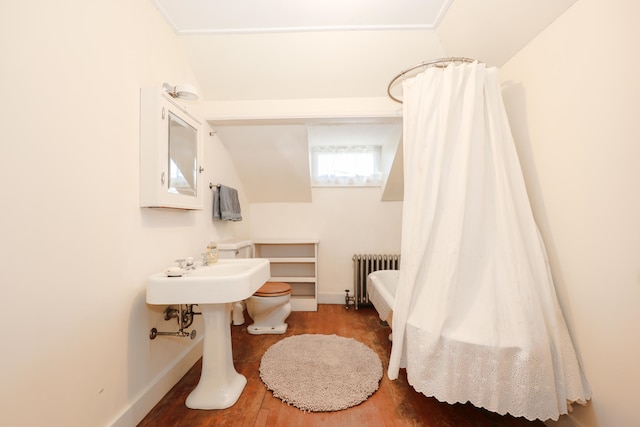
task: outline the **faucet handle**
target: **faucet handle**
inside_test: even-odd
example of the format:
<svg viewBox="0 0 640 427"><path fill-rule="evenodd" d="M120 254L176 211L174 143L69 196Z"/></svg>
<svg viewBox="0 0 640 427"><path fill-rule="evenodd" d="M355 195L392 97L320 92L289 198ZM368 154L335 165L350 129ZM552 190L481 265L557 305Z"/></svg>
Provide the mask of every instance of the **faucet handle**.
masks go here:
<svg viewBox="0 0 640 427"><path fill-rule="evenodd" d="M179 258L181 259L177 259L174 261L178 263L178 267L180 268L184 268L184 262L187 261L183 258Z"/></svg>

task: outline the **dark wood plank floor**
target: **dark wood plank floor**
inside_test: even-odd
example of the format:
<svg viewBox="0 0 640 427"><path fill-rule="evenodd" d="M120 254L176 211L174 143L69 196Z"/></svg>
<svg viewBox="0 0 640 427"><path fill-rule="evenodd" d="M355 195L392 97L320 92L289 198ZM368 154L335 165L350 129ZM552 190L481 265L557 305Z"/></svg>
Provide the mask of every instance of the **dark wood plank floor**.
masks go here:
<svg viewBox="0 0 640 427"><path fill-rule="evenodd" d="M195 364L189 371L140 423L141 427L187 426L191 427L206 426L270 427L293 426L307 427L324 426L364 426L387 427L403 426L452 427L497 427L506 426L523 427L544 426L542 422L533 422L509 416L501 416L475 407L469 404L450 405L416 392L406 381L405 371L401 370L400 378L392 382L386 375L391 346L388 336L391 329L381 324L374 308L362 308L357 311L338 305L320 305L317 312L293 312L288 319L289 329L285 335L248 335L246 328L250 319L243 326L232 326L232 344L236 370L247 377L247 385L235 406L224 410L190 410L184 405L185 399L198 382L201 369L201 361ZM304 333L323 334L334 334L359 340L377 352L383 364L384 374L377 392L362 404L342 411L323 413L306 413L277 399L266 389L259 376L259 366L262 355L273 344L285 337Z"/></svg>

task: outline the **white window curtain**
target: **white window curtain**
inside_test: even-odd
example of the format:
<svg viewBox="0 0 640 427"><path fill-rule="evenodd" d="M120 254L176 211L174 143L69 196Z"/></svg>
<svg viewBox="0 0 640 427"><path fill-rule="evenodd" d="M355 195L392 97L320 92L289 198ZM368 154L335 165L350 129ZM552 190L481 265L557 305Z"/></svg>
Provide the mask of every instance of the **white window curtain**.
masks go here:
<svg viewBox="0 0 640 427"><path fill-rule="evenodd" d="M312 185L324 185L371 186L380 185L381 180L380 163L381 146L366 145L368 146L312 146L310 151L311 161Z"/></svg>
<svg viewBox="0 0 640 427"><path fill-rule="evenodd" d="M585 403L591 396L590 388L583 374L557 299L543 242L534 221L500 92L498 70L476 63L429 69L403 84L404 134L404 192L401 251L402 260L393 317L393 345L388 374L391 379L398 378L399 367L406 367L408 381L417 391L449 403L468 402L501 414L507 413L532 419L555 419L569 411L567 402Z"/></svg>

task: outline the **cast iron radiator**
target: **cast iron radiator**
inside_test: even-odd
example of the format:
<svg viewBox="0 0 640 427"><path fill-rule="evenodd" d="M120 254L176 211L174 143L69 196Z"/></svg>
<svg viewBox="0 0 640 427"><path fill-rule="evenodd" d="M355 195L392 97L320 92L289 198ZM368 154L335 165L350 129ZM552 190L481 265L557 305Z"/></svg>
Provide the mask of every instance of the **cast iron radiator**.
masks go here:
<svg viewBox="0 0 640 427"><path fill-rule="evenodd" d="M381 270L398 270L400 267L400 255L378 254L356 254L352 256L354 272L354 296L353 298L356 311L360 305L371 305L367 291L367 278L370 272Z"/></svg>

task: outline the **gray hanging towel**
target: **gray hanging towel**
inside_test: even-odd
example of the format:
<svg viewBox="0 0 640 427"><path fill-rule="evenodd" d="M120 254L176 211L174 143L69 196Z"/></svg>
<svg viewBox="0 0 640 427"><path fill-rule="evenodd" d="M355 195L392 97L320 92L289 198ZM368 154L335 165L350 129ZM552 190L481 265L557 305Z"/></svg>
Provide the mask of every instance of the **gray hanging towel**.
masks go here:
<svg viewBox="0 0 640 427"><path fill-rule="evenodd" d="M237 190L228 186L218 185L214 191L213 206L213 220L242 221L241 210Z"/></svg>

